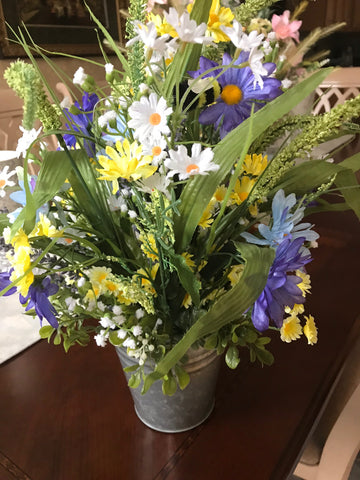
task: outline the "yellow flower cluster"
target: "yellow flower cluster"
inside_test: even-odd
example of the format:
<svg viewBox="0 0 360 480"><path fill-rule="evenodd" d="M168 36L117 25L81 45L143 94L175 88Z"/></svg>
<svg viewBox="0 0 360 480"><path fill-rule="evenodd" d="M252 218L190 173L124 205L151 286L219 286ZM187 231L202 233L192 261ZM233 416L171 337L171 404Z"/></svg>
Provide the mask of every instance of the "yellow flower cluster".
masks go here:
<svg viewBox="0 0 360 480"><path fill-rule="evenodd" d="M104 267L92 267L88 272L89 279L91 283L92 289L87 292L86 298L89 300L93 300L93 297L97 298L101 295L111 295L115 297L119 302L128 305L133 303L131 299L124 296L121 283L112 272L110 268Z"/></svg>
<svg viewBox="0 0 360 480"><path fill-rule="evenodd" d="M288 343L299 338L304 333L310 346L316 344L318 339L317 334L317 330L314 319L312 315L304 316L306 323L303 328L298 315L305 313L303 304L295 304L293 308L286 307L285 312L289 314L289 317L285 319L281 328L280 331L281 340ZM304 297L310 292L311 284L309 275L297 269L296 275L302 279L302 282L296 285L300 288Z"/></svg>
<svg viewBox="0 0 360 480"><path fill-rule="evenodd" d="M16 285L17 290L22 296L26 297L30 286L34 280L34 275L31 269L31 255L33 251L31 247L29 239L34 237L45 236L50 238L62 236L63 231L57 230L55 226L52 225L50 221L45 215L40 213L39 217L39 221L35 226L32 232L28 236L23 229L19 229L15 235L10 241L10 229L6 229L4 232L5 241L13 246L14 250L14 254L8 254L7 256L13 270L9 280L13 281L19 280Z"/></svg>
<svg viewBox="0 0 360 480"><path fill-rule="evenodd" d="M257 181L257 177L264 171L268 163L267 156L254 154L252 155L246 155L242 166L242 170L240 175L236 182L234 190L230 198L231 203L239 205L247 199ZM252 216L257 216L258 212L258 208L257 203L249 206L249 211Z"/></svg>

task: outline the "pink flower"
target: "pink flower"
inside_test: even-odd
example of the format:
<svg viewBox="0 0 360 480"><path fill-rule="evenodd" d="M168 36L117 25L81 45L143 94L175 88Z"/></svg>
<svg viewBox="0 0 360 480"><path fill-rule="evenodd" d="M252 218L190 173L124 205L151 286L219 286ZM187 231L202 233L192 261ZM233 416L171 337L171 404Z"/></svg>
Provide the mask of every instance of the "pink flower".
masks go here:
<svg viewBox="0 0 360 480"><path fill-rule="evenodd" d="M299 33L298 31L302 24L302 21L297 21L297 20L290 22L290 11L286 10L281 16L274 14L272 18L272 28L276 35L277 39L281 39L284 40L291 37L297 42L299 42Z"/></svg>

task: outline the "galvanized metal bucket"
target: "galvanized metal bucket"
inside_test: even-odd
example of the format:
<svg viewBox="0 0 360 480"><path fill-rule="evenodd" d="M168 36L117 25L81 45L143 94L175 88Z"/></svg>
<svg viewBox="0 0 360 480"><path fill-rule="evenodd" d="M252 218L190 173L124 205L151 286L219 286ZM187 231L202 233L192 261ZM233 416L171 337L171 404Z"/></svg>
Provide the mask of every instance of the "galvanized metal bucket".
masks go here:
<svg viewBox="0 0 360 480"><path fill-rule="evenodd" d="M215 351L201 348L188 350L188 361L184 367L190 376L190 384L183 390L178 389L173 396L167 396L162 393L162 385L160 381L154 383L145 395L141 395L141 386L135 389L130 388L134 403L136 414L144 424L155 430L166 433L176 433L192 429L204 422L212 412L215 402L215 390L220 364L220 358ZM115 347L123 368L135 365L137 360L127 355L125 349L121 347ZM151 373L151 367L145 364L144 369L146 374ZM127 379L127 381L132 373L124 372Z"/></svg>

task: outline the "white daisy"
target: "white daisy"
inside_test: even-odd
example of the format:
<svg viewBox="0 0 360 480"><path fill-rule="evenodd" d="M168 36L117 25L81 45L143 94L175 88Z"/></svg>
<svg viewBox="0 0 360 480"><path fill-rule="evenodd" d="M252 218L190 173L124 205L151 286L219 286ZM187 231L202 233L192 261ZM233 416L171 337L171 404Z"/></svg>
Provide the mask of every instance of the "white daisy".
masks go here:
<svg viewBox="0 0 360 480"><path fill-rule="evenodd" d="M15 184L16 183L11 180L9 180L12 176L16 174L15 170L8 172L9 166L7 165L1 170L0 171L0 197L4 197L5 195L5 187L11 187L15 185Z"/></svg>
<svg viewBox="0 0 360 480"><path fill-rule="evenodd" d="M134 137L142 143L150 142L154 139L160 139L162 135L166 135L170 134L170 130L167 124L167 116L170 115L173 111L171 107L167 107L166 100L161 96L159 100L155 93L151 93L149 98L143 96L140 101L136 101L129 107L129 114L131 118L127 125L134 130Z"/></svg>
<svg viewBox="0 0 360 480"><path fill-rule="evenodd" d="M143 154L152 156L153 158L152 164L157 166L158 164L159 166L160 161L166 157L167 153L166 151L167 145L166 141L164 137L160 137L159 139L154 139L157 140L149 143L145 142L142 143L143 147Z"/></svg>
<svg viewBox="0 0 360 480"><path fill-rule="evenodd" d="M234 20L233 22L233 26L232 27L224 26L225 25L220 26L220 28L230 39L236 48L241 48L241 44L244 33L242 27L242 26L238 21Z"/></svg>
<svg viewBox="0 0 360 480"><path fill-rule="evenodd" d="M162 54L166 51L167 47L166 43L170 35L166 34L159 37L156 28L155 23L151 22L146 23L146 25L138 21L133 22L135 32L137 35L127 42L126 46L130 46L137 42L137 41L141 41L147 49L152 49L150 50L156 51Z"/></svg>
<svg viewBox="0 0 360 480"><path fill-rule="evenodd" d="M21 154L24 158L26 155L26 153L29 147L32 143L38 136L39 135L42 128L41 126L37 131L34 127L30 130L25 129L21 126L19 126L19 128L23 133L22 137L20 138L19 138L16 150L16 153L18 158L19 158Z"/></svg>
<svg viewBox="0 0 360 480"><path fill-rule="evenodd" d="M193 144L190 157L188 155L186 147L182 145L179 146L177 151L171 150L169 151L170 158L166 159L164 163L166 167L170 170L167 175L171 177L176 174L179 174L179 179L182 180L186 179L194 175L205 175L212 171L217 171L220 166L212 162L213 157L214 155L212 150L209 147L202 151L201 148L201 144Z"/></svg>
<svg viewBox="0 0 360 480"><path fill-rule="evenodd" d="M170 199L170 193L168 188L170 183L169 178L165 176L158 173L154 173L151 177L141 180L141 187L139 187L139 190L148 193L150 193L155 190L162 192L166 197Z"/></svg>
<svg viewBox="0 0 360 480"><path fill-rule="evenodd" d="M197 24L196 21L190 18L190 14L186 11L179 17L179 15L176 9L171 7L168 14L165 10L164 13L167 22L175 29L179 36L180 40L186 43L196 43L206 45L213 43L212 37L206 37L205 33L207 29L207 25L205 23Z"/></svg>
<svg viewBox="0 0 360 480"><path fill-rule="evenodd" d="M268 76L268 72L265 68L262 63L262 60L264 56L263 52L255 48L250 52L249 59L249 65L255 78L254 84L254 88L258 82L261 89L263 88L263 76Z"/></svg>
<svg viewBox="0 0 360 480"><path fill-rule="evenodd" d="M259 34L256 30L249 32L249 35L245 34L242 37L240 43L240 48L245 51L250 51L255 48L259 47L262 43L264 36L263 34Z"/></svg>

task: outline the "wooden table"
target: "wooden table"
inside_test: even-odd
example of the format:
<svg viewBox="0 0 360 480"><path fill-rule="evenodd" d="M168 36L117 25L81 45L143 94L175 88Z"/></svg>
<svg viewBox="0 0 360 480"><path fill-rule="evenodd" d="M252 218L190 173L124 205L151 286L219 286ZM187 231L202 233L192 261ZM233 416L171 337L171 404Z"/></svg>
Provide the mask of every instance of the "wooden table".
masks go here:
<svg viewBox="0 0 360 480"><path fill-rule="evenodd" d="M315 316L319 329L319 344L309 347L304 339L284 345L275 334L271 344L276 360L274 366L262 368L248 363L246 354L237 370L232 372L224 366L218 385L215 410L205 424L189 432L174 434L163 434L150 430L138 420L114 349L110 346L102 349L92 344L86 348L74 348L66 355L61 348L41 342L4 364L0 371L0 480L7 480L203 480L284 480L291 474L306 439L330 390L354 334L355 320L360 310L359 274L360 270L360 227L352 213L324 215L317 230L321 234L319 249L312 251L315 259L309 266L313 288L306 305L307 312Z"/></svg>

